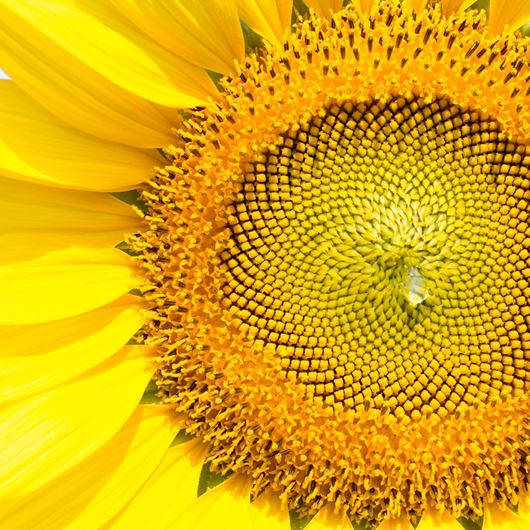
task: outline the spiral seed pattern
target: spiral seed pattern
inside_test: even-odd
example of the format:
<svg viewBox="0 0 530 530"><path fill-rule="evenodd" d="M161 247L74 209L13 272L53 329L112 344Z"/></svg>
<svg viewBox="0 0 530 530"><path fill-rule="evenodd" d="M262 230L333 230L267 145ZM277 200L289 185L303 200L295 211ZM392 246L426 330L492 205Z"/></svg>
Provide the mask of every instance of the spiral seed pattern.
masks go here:
<svg viewBox="0 0 530 530"><path fill-rule="evenodd" d="M453 412L461 403L510 393L521 394L528 379L524 351L530 346L528 328L528 262L530 239L528 220L528 148L503 139L498 123L476 112L463 109L445 99L431 101L397 98L383 104L374 101L359 105L349 102L331 105L306 123L284 135L276 148L261 154L245 169L244 183L227 213L232 237L223 257L229 278L223 289L226 303L237 307L242 329L254 339L275 346L288 378L305 384L307 395L323 404L353 408L386 406L398 415Z"/></svg>

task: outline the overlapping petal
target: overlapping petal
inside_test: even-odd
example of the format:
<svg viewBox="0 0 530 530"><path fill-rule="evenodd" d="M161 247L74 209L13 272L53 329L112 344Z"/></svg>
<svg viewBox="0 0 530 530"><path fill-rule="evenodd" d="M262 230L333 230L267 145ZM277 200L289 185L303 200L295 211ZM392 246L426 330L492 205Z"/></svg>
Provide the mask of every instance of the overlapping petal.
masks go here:
<svg viewBox="0 0 530 530"><path fill-rule="evenodd" d="M234 70L234 60L244 60L244 42L236 7L235 0L211 0L207 2L190 2L170 0L111 0L117 11L125 16L138 28L156 42L174 54L192 63L207 69L228 74Z"/></svg>
<svg viewBox="0 0 530 530"><path fill-rule="evenodd" d="M493 32L499 33L505 29L512 31L516 30L530 20L530 0L490 0L489 24Z"/></svg>
<svg viewBox="0 0 530 530"><path fill-rule="evenodd" d="M153 371L152 362L143 347L124 347L124 349L82 376L50 390L3 407L0 411L0 455L0 482L2 486L0 497L16 497L36 490L96 451L114 436L134 411Z"/></svg>
<svg viewBox="0 0 530 530"><path fill-rule="evenodd" d="M99 528L119 510L136 492L149 477L163 457L175 434L175 426L168 418L168 412L165 407L141 405L135 411L118 433L97 451L76 466L56 478L32 494L12 501L5 501L0 508L0 515L3 530L17 530L24 528L35 530L46 530L52 528L57 528L85 530L89 528ZM135 528L150 528L146 525Z"/></svg>
<svg viewBox="0 0 530 530"><path fill-rule="evenodd" d="M112 248L102 248L87 240L81 242L68 236L61 236L54 234L16 233L0 235L0 245L5 249L0 257L0 287L2 294L0 301L0 325L36 324L78 315L102 306L120 297L136 286L136 282L131 259L120 251Z"/></svg>
<svg viewBox="0 0 530 530"><path fill-rule="evenodd" d="M289 513L286 507L282 507L279 497L276 493L270 492L265 492L251 503L251 513L255 530L291 530Z"/></svg>
<svg viewBox="0 0 530 530"><path fill-rule="evenodd" d="M215 90L205 71L172 54L127 24L108 7L108 2L76 0L51 0L47 2L36 2L29 0L19 0L15 2L0 2L0 14L5 18L5 23L17 27L27 24L36 42L58 45L72 59L81 62L122 88L147 100L171 107L190 107L204 102L209 95L215 94Z"/></svg>
<svg viewBox="0 0 530 530"><path fill-rule="evenodd" d="M277 46L281 46L285 32L287 31L291 24L291 20L293 0L236 0L237 6L242 20L247 24L255 31Z"/></svg>
<svg viewBox="0 0 530 530"><path fill-rule="evenodd" d="M157 147L171 143L170 129L174 124L167 119L160 107L114 84L103 75L85 64L35 27L32 23L12 10L19 3L2 0L0 4L0 63L14 81L38 103L72 127L112 142L141 147ZM45 3L34 3L41 6Z"/></svg>
<svg viewBox="0 0 530 530"><path fill-rule="evenodd" d="M194 530L201 527L206 529L215 528L229 528L233 530L246 530L250 528L254 530L289 530L289 519L286 512L272 513L253 505L250 501L250 482L245 478L235 475L218 486L207 492L189 504L176 516L172 522L162 528L166 530Z"/></svg>
<svg viewBox="0 0 530 530"><path fill-rule="evenodd" d="M170 528L170 524L178 513L182 511L197 499L197 489L203 461L207 454L205 445L196 440L176 445L170 448L158 468L127 505L105 526L105 530L129 530L134 527L141 528Z"/></svg>
<svg viewBox="0 0 530 530"><path fill-rule="evenodd" d="M140 219L130 206L107 194L58 189L47 186L13 180L0 177L0 234L32 232L37 240L40 234L50 233L69 234L73 237L81 235L95 237L101 246L113 246L122 241L125 234L133 233L140 228Z"/></svg>
<svg viewBox="0 0 530 530"><path fill-rule="evenodd" d="M250 505L250 484L248 480L235 474L220 485L207 492L186 506L163 530L195 530L201 526L205 528L229 528L233 530L245 530L252 527L252 517Z"/></svg>
<svg viewBox="0 0 530 530"><path fill-rule="evenodd" d="M116 191L130 188L149 178L153 167L159 160L155 157L137 149L98 139L67 126L45 110L28 96L12 81L1 81L0 86L0 99L2 103L0 110L0 174L14 178L65 187L101 191Z"/></svg>
<svg viewBox="0 0 530 530"><path fill-rule="evenodd" d="M313 9L318 15L325 17L329 17L332 13L337 11L341 9L343 4L343 0L304 0L305 4L309 7Z"/></svg>
<svg viewBox="0 0 530 530"><path fill-rule="evenodd" d="M125 345L141 326L144 320L139 305L139 298L127 295L108 305L78 316L41 324L12 326L0 326L0 402L24 397L57 385L85 372L109 358Z"/></svg>

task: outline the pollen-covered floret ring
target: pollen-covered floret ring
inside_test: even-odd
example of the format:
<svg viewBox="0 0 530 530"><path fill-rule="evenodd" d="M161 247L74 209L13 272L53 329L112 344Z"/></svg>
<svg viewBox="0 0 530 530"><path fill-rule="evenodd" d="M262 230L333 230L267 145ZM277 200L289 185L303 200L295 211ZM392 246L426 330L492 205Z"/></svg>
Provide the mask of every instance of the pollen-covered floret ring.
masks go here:
<svg viewBox="0 0 530 530"><path fill-rule="evenodd" d="M187 429L207 442L214 469L240 472L252 476L254 496L270 486L293 508L312 513L330 502L356 520L376 522L405 513L419 517L428 506L448 510L455 516L480 517L485 503L516 506L520 489L527 489L530 404L527 395L530 345L528 295L530 229L528 221L530 140L529 69L524 60L524 45L515 37L490 37L479 14L465 14L445 21L435 9L412 17L391 1L367 17L350 8L336 15L331 23L312 17L298 26L281 51L271 49L240 66L239 78L222 80L225 99L191 114L179 131L177 144L165 150L172 163L157 173L144 193L148 228L133 241L147 272L146 296L154 307L145 334L160 353L157 381L163 399L188 418Z"/></svg>

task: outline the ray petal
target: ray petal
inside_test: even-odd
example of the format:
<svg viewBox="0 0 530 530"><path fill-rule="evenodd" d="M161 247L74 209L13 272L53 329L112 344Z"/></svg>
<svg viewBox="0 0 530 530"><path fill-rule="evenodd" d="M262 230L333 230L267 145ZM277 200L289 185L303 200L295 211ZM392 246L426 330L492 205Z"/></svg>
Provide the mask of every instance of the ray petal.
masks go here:
<svg viewBox="0 0 530 530"><path fill-rule="evenodd" d="M331 13L337 12L342 8L343 2L342 0L304 0L305 4L309 7L313 9L317 14L323 17L329 17Z"/></svg>
<svg viewBox="0 0 530 530"><path fill-rule="evenodd" d="M174 54L206 69L227 74L234 70L234 60L244 61L244 43L235 0L211 0L207 2L189 2L169 0L111 0L116 9L125 16L138 28L156 42Z"/></svg>
<svg viewBox="0 0 530 530"><path fill-rule="evenodd" d="M482 530L529 530L530 526L517 514L508 509L501 510L498 506L494 505L484 507L484 518L482 528Z"/></svg>
<svg viewBox="0 0 530 530"><path fill-rule="evenodd" d="M419 12L426 8L429 2L429 0L403 0L403 4L413 9L417 12Z"/></svg>
<svg viewBox="0 0 530 530"><path fill-rule="evenodd" d="M104 528L110 530L129 530L133 528L165 528L184 508L197 499L197 490L203 462L206 455L206 446L196 440L172 446L154 473L133 498Z"/></svg>
<svg viewBox="0 0 530 530"><path fill-rule="evenodd" d="M3 407L0 411L0 453L2 457L0 468L1 496L11 498L23 495L36 490L78 463L108 442L118 431L134 411L153 372L153 365L145 349L141 347L127 347L83 376L50 390Z"/></svg>
<svg viewBox="0 0 530 530"><path fill-rule="evenodd" d="M378 0L352 0L352 4L357 6L358 7L363 11L369 13L374 6L376 5L377 1Z"/></svg>
<svg viewBox="0 0 530 530"><path fill-rule="evenodd" d="M335 514L331 506L327 506L318 512L318 513L309 523L306 527L306 530L352 530L353 528L351 523L344 514Z"/></svg>
<svg viewBox="0 0 530 530"><path fill-rule="evenodd" d="M48 389L85 372L104 361L122 348L140 327L144 320L139 308L139 298L128 295L108 305L90 312L67 319L28 326L0 326L0 402L16 399Z"/></svg>
<svg viewBox="0 0 530 530"><path fill-rule="evenodd" d="M143 151L95 138L65 125L30 98L13 81L0 81L0 174L14 178L44 183L55 186L101 191L115 191L132 188L149 177L157 159Z"/></svg>
<svg viewBox="0 0 530 530"><path fill-rule="evenodd" d="M82 63L124 89L145 99L168 107L189 107L203 103L208 96L216 94L213 85L205 71L170 53L127 24L108 7L108 2L99 0L82 1L58 0L51 2L36 2L29 0L19 0L15 2L2 2L0 12L12 26L28 23L35 47L39 42L59 46L71 60Z"/></svg>
<svg viewBox="0 0 530 530"><path fill-rule="evenodd" d="M293 0L236 0L237 6L242 20L258 33L275 45L280 47L285 33L291 25L291 19Z"/></svg>
<svg viewBox="0 0 530 530"><path fill-rule="evenodd" d="M124 235L137 231L141 225L139 217L130 206L107 194L60 189L47 186L23 182L0 177L0 234L19 232L24 233L33 232L36 239L45 233L56 233L82 236L95 235L102 246L113 246L124 240Z"/></svg>
<svg viewBox="0 0 530 530"><path fill-rule="evenodd" d="M251 509L250 496L250 481L235 474L218 486L207 492L186 506L176 518L161 530L195 530L202 527L206 529L223 528L234 530L247 530L253 527L254 514Z"/></svg>
<svg viewBox="0 0 530 530"><path fill-rule="evenodd" d="M519 503L517 512L519 517L523 520L526 525L530 528L530 497L527 490L519 492Z"/></svg>
<svg viewBox="0 0 530 530"><path fill-rule="evenodd" d="M175 427L169 419L168 411L164 406L140 405L117 434L98 450L83 461L32 494L4 503L0 510L3 530L14 530L24 528L35 530L46 530L52 528L59 528L83 530L90 528L99 528L127 502L150 476L166 452L175 434Z"/></svg>
<svg viewBox="0 0 530 530"><path fill-rule="evenodd" d="M419 525L417 526L417 530L463 530L463 528L459 522L447 512L442 514L436 511L428 511L422 515Z"/></svg>
<svg viewBox="0 0 530 530"><path fill-rule="evenodd" d="M26 235L15 233L0 236L0 244L6 249L0 257L0 284L2 292L2 298L0 302L0 325L32 324L51 321L81 314L107 304L125 294L136 286L137 281L134 276L131 259L120 251L112 248L91 248L89 241L81 245L70 237L63 237L52 234L40 234L41 240L36 239L34 232Z"/></svg>
<svg viewBox="0 0 530 530"><path fill-rule="evenodd" d="M493 33L499 33L505 29L509 31L515 31L530 20L530 0L490 0L489 24Z"/></svg>
<svg viewBox="0 0 530 530"><path fill-rule="evenodd" d="M442 13L446 16L462 11L468 8L474 4L476 0L442 0L441 5Z"/></svg>
<svg viewBox="0 0 530 530"><path fill-rule="evenodd" d="M171 143L172 139L170 132L172 125L160 107L117 86L98 72L90 68L42 33L37 32L32 24L12 10L19 3L0 0L0 63L17 85L47 110L74 128L109 141L139 147L158 147ZM38 5L50 7L51 3L41 3Z"/></svg>
<svg viewBox="0 0 530 530"><path fill-rule="evenodd" d="M253 530L290 530L291 526L288 510L282 506L278 495L271 492L266 492L251 503L251 514L253 518Z"/></svg>

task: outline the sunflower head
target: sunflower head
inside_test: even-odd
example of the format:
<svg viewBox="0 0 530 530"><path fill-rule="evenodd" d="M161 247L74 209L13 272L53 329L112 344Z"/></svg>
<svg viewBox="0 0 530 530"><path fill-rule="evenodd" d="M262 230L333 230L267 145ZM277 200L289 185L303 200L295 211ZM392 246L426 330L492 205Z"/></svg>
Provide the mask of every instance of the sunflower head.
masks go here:
<svg viewBox="0 0 530 530"><path fill-rule="evenodd" d="M529 521L530 383L530 73L528 40L517 30L530 16L530 2L491 0L486 10L471 9L471 0L303 0L229 0L111 0L0 0L0 62L14 81L1 81L0 160L0 234L5 250L0 258L0 352L0 472L0 521L6 530L66 528L211 530L224 527L263 530L390 530L521 529Z"/></svg>
<svg viewBox="0 0 530 530"><path fill-rule="evenodd" d="M223 472L241 472L251 477L255 497L270 487L291 507L311 515L329 503L353 518L374 524L406 514L417 519L432 505L457 517L479 518L486 502L514 505L527 478L524 463L529 444L526 406L528 331L529 182L528 75L525 61L526 41L513 34L491 35L483 13L472 11L444 18L438 6L415 13L393 1L381 3L368 14L351 5L327 20L313 15L299 21L280 49L270 47L247 58L234 75L221 80L223 99L191 113L166 153L171 162L151 180L143 195L148 207L148 229L133 241L151 280L147 296L157 305L146 331L161 351L157 381L163 400L188 416L187 429L209 443L212 467Z"/></svg>

